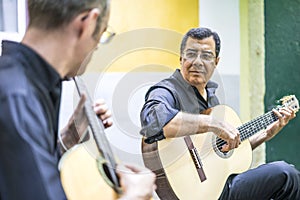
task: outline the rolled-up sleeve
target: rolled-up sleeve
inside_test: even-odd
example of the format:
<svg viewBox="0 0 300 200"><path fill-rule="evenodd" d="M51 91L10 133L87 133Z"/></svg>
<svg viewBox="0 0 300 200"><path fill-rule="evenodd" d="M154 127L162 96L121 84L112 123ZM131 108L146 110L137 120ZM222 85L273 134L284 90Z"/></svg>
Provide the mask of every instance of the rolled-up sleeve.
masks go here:
<svg viewBox="0 0 300 200"><path fill-rule="evenodd" d="M176 107L176 100L172 94L168 89L160 87L155 88L150 90L146 95L145 102L140 114L141 125L142 127L140 134L146 137L145 142L150 143L160 140L165 138L163 131L163 127L172 119L176 116L179 111Z"/></svg>

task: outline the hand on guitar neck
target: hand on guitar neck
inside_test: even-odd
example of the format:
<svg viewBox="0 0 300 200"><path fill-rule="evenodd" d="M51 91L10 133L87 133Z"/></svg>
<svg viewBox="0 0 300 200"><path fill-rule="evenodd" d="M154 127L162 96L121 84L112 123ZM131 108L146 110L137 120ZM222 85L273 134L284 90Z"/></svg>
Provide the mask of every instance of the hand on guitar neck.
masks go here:
<svg viewBox="0 0 300 200"><path fill-rule="evenodd" d="M250 137L249 136L249 140L252 150L253 150L261 144L271 139L279 133L282 129L282 128L288 124L290 120L294 119L298 110L298 101L294 100L287 105L284 105L272 110L274 117L277 119L272 123L267 126L264 131ZM240 134L237 129L229 124L222 121L212 120L209 130L210 131L214 132L217 136L226 141L226 142L222 147L221 151L226 152L232 149L237 148L241 143L241 138ZM282 101L292 101L289 99L293 97L288 96L287 99L283 99ZM210 114L211 110L203 114ZM296 108L292 106L295 104L297 104Z"/></svg>
<svg viewBox="0 0 300 200"><path fill-rule="evenodd" d="M80 98L79 102L74 112L70 118L67 125L60 133L61 141L60 139L61 152L63 153L68 149L81 142L85 141L89 139L89 134L85 134L89 123L84 110L84 104L86 99L86 95L82 94ZM94 107L95 114L101 119L103 124L105 128L112 126L111 115L111 111L109 110L107 105L103 99L98 99L94 104L93 109Z"/></svg>
<svg viewBox="0 0 300 200"><path fill-rule="evenodd" d="M296 116L296 112L299 110L289 106L285 107L281 107L280 109L273 109L273 111L272 111L278 120L277 120L268 126L266 128L262 133L254 135L253 136L249 138L250 143L253 150L257 147L264 142L271 140L274 137L282 130L282 128L288 124L290 120L294 119Z"/></svg>

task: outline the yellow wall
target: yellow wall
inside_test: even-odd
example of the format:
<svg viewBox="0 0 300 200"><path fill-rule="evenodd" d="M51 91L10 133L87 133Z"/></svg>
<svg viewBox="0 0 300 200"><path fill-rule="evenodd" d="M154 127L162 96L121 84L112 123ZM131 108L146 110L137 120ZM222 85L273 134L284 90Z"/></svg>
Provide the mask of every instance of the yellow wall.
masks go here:
<svg viewBox="0 0 300 200"><path fill-rule="evenodd" d="M191 26L198 26L198 0L112 0L111 9L111 13L110 24L115 27L118 32L122 32L139 28L152 27L160 28L164 28L174 30L183 33Z"/></svg>
<svg viewBox="0 0 300 200"><path fill-rule="evenodd" d="M198 27L198 7L198 0L112 0L111 5L111 14L109 24L117 33L116 38L114 38L110 44L101 46L95 53L88 69L91 72L127 72L137 68L143 65L152 65L150 64L169 66L171 71L179 66L179 48L182 37L185 32L192 27ZM139 71L153 71L148 67ZM160 69L155 69L162 72L166 71L165 68Z"/></svg>

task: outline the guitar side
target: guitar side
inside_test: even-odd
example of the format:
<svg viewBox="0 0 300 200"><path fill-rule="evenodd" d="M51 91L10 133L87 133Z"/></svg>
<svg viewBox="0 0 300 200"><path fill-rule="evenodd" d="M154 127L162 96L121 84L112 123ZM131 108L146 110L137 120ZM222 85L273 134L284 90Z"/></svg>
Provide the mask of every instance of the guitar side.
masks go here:
<svg viewBox="0 0 300 200"><path fill-rule="evenodd" d="M222 191L225 183L229 175L233 173L240 173L246 170L250 167L252 160L252 152L250 144L248 140L243 141L239 147L229 152L225 155L216 148L214 147L216 136L212 133L207 133L190 136L200 156L204 172L207 178L205 181L201 182L195 166L190 154L184 141L183 137L171 139L166 139L150 145L153 148L149 148L148 144L143 143L143 157L146 166L156 173L157 177L157 194L162 199L178 199L182 200L197 199L203 199L214 200L218 198ZM240 120L236 113L229 107L222 105L220 105L213 108L210 114L217 119L226 121L237 127L237 126L241 124ZM159 188L159 186L164 186L164 189Z"/></svg>

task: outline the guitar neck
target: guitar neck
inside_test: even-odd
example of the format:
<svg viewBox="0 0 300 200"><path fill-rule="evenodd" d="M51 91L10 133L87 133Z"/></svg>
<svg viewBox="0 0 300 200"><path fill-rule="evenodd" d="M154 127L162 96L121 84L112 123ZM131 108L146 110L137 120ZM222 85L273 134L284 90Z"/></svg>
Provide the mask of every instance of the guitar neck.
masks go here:
<svg viewBox="0 0 300 200"><path fill-rule="evenodd" d="M269 111L269 112L250 121L237 128L238 129L240 133L241 141L242 141L249 138L251 136L264 129L269 125L274 122L278 119L276 115L275 115L273 111Z"/></svg>
<svg viewBox="0 0 300 200"><path fill-rule="evenodd" d="M115 172L116 166L117 164L113 153L108 140L105 133L105 129L103 124L98 118L93 109L92 105L93 105L92 100L88 93L88 91L83 81L80 77L74 77L73 79L75 83L79 95L85 94L87 98L86 97L85 106L84 104L85 111L90 127L94 139L98 150L101 155L102 156L103 156L106 161L107 169L109 173L111 180L114 184L116 186L115 191L120 186L119 181Z"/></svg>

